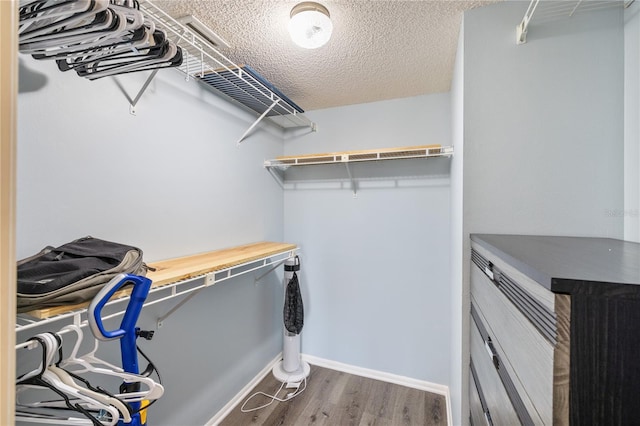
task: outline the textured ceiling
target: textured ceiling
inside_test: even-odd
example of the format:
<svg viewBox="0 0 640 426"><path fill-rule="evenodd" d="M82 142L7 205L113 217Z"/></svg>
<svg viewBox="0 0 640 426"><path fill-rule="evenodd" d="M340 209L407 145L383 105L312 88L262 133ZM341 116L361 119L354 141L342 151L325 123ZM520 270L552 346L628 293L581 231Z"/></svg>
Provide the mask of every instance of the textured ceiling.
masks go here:
<svg viewBox="0 0 640 426"><path fill-rule="evenodd" d="M193 14L229 43L231 48L219 50L235 63L249 65L304 109L310 110L449 91L460 24L463 11L497 1L448 0L432 1L318 1L330 10L334 29L330 41L320 49L309 50L298 47L290 39L287 29L290 10L298 1L276 0L157 0L153 2L175 18Z"/></svg>

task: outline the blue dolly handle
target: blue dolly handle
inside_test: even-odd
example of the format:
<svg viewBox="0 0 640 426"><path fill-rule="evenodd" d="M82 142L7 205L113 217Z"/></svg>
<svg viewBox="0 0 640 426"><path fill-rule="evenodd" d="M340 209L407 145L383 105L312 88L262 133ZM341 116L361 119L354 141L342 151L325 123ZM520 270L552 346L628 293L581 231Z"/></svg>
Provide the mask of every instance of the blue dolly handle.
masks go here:
<svg viewBox="0 0 640 426"><path fill-rule="evenodd" d="M148 278L129 274L119 274L103 287L93 299L88 309L88 321L91 331L97 339L105 341L120 339L121 348L122 364L124 371L135 374L139 374L136 340L137 332L136 324L151 286L152 281ZM119 328L114 330L106 330L103 323L101 314L104 306L116 292L126 285L133 285L131 296ZM141 426L140 413L136 412L132 417L132 422L128 425ZM133 411L138 411L140 407L140 402L130 404Z"/></svg>

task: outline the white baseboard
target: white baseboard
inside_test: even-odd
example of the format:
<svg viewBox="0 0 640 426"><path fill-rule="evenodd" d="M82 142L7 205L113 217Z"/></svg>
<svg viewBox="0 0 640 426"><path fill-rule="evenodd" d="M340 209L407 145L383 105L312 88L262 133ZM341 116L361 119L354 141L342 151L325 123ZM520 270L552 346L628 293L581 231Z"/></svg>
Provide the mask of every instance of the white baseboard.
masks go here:
<svg viewBox="0 0 640 426"><path fill-rule="evenodd" d="M452 418L449 387L447 386L433 383L408 377L380 371L355 366L313 356L312 355L302 354L302 359L306 361L310 364L359 376L373 379L396 384L429 392L445 396L447 416L447 424L452 426Z"/></svg>
<svg viewBox="0 0 640 426"><path fill-rule="evenodd" d="M282 353L280 353L271 361L248 383L220 410L206 423L206 426L217 426L233 409L233 408L244 400L258 383L265 377L282 358Z"/></svg>
<svg viewBox="0 0 640 426"><path fill-rule="evenodd" d="M444 385L437 384L404 376L355 366L321 358L310 355L302 354L302 359L311 364L359 376L392 383L445 396L447 416L447 424L452 426L452 418L449 387ZM282 353L280 353L270 362L246 385L219 411L206 423L206 426L217 426L233 409L237 405L246 398L253 389L273 368L282 358Z"/></svg>

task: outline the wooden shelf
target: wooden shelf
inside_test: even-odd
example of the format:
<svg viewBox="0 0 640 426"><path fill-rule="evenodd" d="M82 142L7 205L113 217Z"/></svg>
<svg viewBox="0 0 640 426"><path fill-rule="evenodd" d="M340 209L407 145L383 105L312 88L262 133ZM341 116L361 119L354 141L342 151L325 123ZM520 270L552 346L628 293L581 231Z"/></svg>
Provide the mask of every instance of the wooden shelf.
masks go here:
<svg viewBox="0 0 640 426"><path fill-rule="evenodd" d="M156 271L149 270L147 275L153 282L150 294L184 281L228 271L228 275L224 279L231 278L246 272L233 273L233 268L251 264L260 261L265 261L263 266L267 266L266 259L275 256L288 255L297 250L297 246L293 244L274 242L258 242L245 245L183 257L154 262L148 265ZM27 315L41 320L56 319L61 316L67 316L85 313L89 303L48 308L28 312ZM115 294L112 299L121 299L129 296L129 290L124 290ZM222 280L216 280L214 276L211 282L204 284L203 288ZM177 292L174 288L172 296L177 296L185 292ZM17 332L22 328L18 325Z"/></svg>
<svg viewBox="0 0 640 426"><path fill-rule="evenodd" d="M294 244L271 242L259 242L246 245L189 256L157 262L148 265L157 270L151 271L146 275L153 281L153 287L160 286L222 270L248 263L281 253L295 250L298 247Z"/></svg>
<svg viewBox="0 0 640 426"><path fill-rule="evenodd" d="M356 162L419 158L450 156L454 153L452 147L444 147L440 145L422 145L420 146L413 146L363 150L323 153L276 157L275 159L265 161L264 166L268 168L273 167L284 168L282 167L309 165L330 164Z"/></svg>
<svg viewBox="0 0 640 426"><path fill-rule="evenodd" d="M423 145L419 146L411 146L374 149L298 155L278 157L264 162L264 166L284 190L288 176L286 172L290 167L301 166L341 164L345 166L348 177L351 183L351 187L354 197L357 197L357 183L348 164L353 163L376 162L387 160L397 160L418 159L436 157L451 157L453 153L453 147L446 147L439 145ZM403 167L402 173L406 172Z"/></svg>

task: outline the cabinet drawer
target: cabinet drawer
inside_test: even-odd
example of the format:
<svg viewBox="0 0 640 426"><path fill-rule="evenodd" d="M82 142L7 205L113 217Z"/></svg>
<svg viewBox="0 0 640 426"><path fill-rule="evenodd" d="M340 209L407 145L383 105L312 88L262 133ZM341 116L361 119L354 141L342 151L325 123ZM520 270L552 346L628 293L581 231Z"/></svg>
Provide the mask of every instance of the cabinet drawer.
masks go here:
<svg viewBox="0 0 640 426"><path fill-rule="evenodd" d="M471 362L470 367L471 372L470 377L470 399L469 403L470 407L470 414L471 426L480 426L485 425L492 426L492 423L489 412L487 408L482 389L478 383L477 376L473 363Z"/></svg>
<svg viewBox="0 0 640 426"><path fill-rule="evenodd" d="M512 379L516 390L535 423L551 425L553 421L553 407L554 349L551 343L544 338L526 317L520 312L479 268L472 266L471 283L472 303L476 308L478 316L492 338L496 350L503 363L503 367Z"/></svg>
<svg viewBox="0 0 640 426"><path fill-rule="evenodd" d="M477 327L472 325L471 330L471 363L472 377L475 375L476 384L479 384L482 390L482 394L487 407L483 409L482 416L484 416L484 412L488 413L487 417L493 425L499 426L504 425L519 425L521 422L508 394L494 365L493 360L485 347L485 343ZM477 411L478 408L476 405L476 417L481 416ZM473 422L477 419L472 418Z"/></svg>

